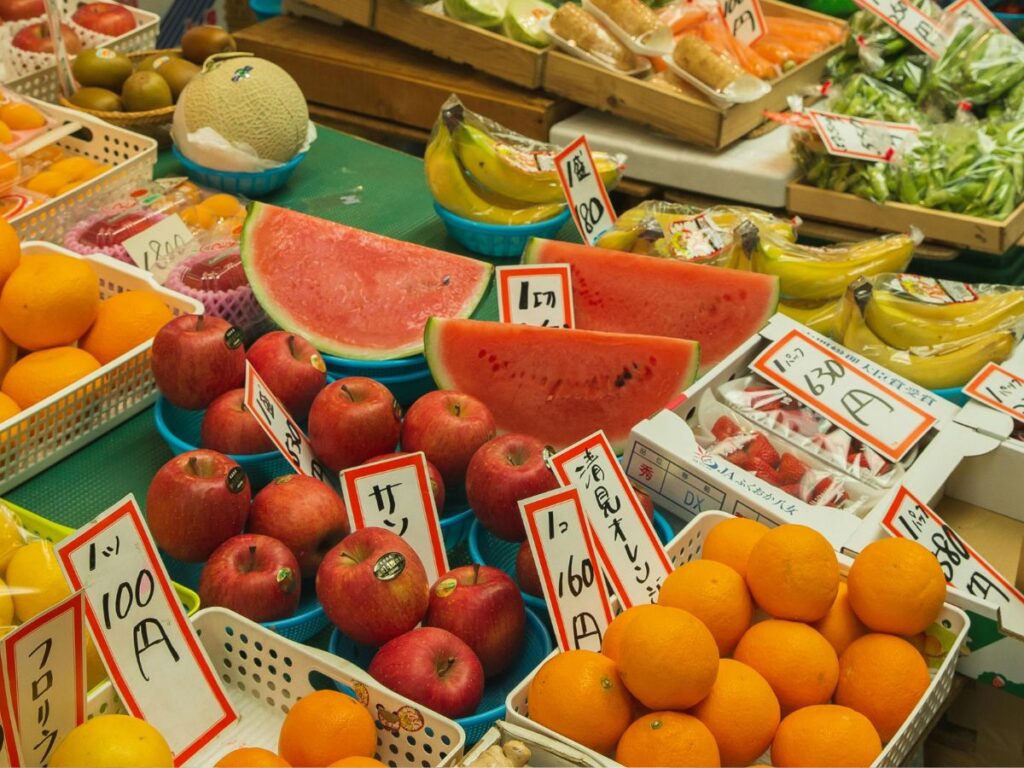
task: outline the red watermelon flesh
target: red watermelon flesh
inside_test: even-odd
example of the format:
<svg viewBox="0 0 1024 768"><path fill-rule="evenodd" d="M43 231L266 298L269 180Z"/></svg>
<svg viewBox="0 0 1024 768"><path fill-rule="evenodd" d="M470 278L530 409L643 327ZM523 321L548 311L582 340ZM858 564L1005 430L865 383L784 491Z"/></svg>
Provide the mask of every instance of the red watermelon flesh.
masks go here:
<svg viewBox="0 0 1024 768"><path fill-rule="evenodd" d="M695 380L699 362L699 345L691 341L665 337L537 327L470 320L430 318L425 330L425 348L430 370L439 388L460 391L482 400L492 411L499 431L530 434L555 447L565 447L602 428L617 451L622 449L633 426L654 414Z"/></svg>
<svg viewBox="0 0 1024 768"><path fill-rule="evenodd" d="M591 247L577 244L533 238L524 251L523 263L567 263L571 265L574 309L576 326L583 329L657 335L696 340L701 344L701 368L706 371L720 362L745 341L760 330L775 312L779 296L778 279L774 276Z"/></svg>
<svg viewBox="0 0 1024 768"><path fill-rule="evenodd" d="M266 312L283 329L303 335L323 353L357 359L382 360L411 356L423 351L423 327L429 316L465 317L471 314L486 292L492 267L480 261L386 237L278 207L256 202L250 208L241 239L242 262L255 296Z"/></svg>

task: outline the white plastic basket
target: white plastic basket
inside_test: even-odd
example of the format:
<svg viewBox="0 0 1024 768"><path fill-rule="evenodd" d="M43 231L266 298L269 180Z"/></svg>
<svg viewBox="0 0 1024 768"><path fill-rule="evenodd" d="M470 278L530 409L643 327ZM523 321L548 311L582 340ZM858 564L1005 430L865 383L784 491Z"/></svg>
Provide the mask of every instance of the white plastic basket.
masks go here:
<svg viewBox="0 0 1024 768"><path fill-rule="evenodd" d="M969 620L963 611L946 603L936 620L955 637L937 669L930 670L931 683L913 711L896 734L885 746L871 768L896 766L902 763L942 706L949 694L960 650L967 638ZM701 557L703 541L712 528L732 516L721 511L708 511L698 515L665 547L674 567ZM528 714L528 690L536 670L510 693L506 700L506 718L509 722L561 741L584 753L602 765L619 765L609 758L580 745L529 719ZM844 579L853 560L838 553L841 572ZM767 753L757 762L768 764ZM612 604L617 610L617 600Z"/></svg>
<svg viewBox="0 0 1024 768"><path fill-rule="evenodd" d="M224 608L206 608L196 613L191 619L233 706L240 713L237 721L184 765L209 767L229 751L242 747L262 747L277 752L279 728L291 706L305 695L319 689L335 690L335 680L349 687L372 714L377 725L378 759L392 766L445 766L458 764L464 752L465 733L457 723L388 690L351 663L291 641ZM110 682L89 696L87 716L124 711Z"/></svg>
<svg viewBox="0 0 1024 768"><path fill-rule="evenodd" d="M0 494L42 471L62 458L103 434L152 403L156 396L156 388L150 367L151 339L104 365L97 371L25 410L0 425ZM174 315L201 313L203 309L201 302L158 285L149 273L101 254L79 255L53 243L22 242L22 254L54 252L91 262L99 277L101 299L129 290L143 290L157 293Z"/></svg>
<svg viewBox="0 0 1024 768"><path fill-rule="evenodd" d="M42 205L15 216L10 221L22 241L28 240L61 241L65 230L78 221L93 213L123 187L147 182L151 179L157 158L157 142L153 139L116 126L81 112L30 99L33 105L58 121L61 126L73 120L81 123L84 128L54 144L69 152L111 165L110 169L70 191L54 198Z"/></svg>
<svg viewBox="0 0 1024 768"><path fill-rule="evenodd" d="M607 757L597 764L593 758L581 751L568 745L564 739L555 740L535 730L527 729L499 719L481 738L466 755L462 762L463 765L470 765L490 747L494 745L500 746L511 740L520 740L531 750L531 757L526 765L530 768L542 766L546 768L560 768L572 766L593 768L607 764Z"/></svg>

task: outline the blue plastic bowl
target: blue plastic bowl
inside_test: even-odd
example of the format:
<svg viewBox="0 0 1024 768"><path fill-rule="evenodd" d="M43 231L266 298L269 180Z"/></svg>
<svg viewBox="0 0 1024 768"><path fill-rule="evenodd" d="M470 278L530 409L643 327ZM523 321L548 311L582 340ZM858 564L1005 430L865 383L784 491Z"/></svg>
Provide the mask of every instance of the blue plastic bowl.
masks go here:
<svg viewBox="0 0 1024 768"><path fill-rule="evenodd" d="M519 258L530 238L553 238L569 218L570 214L567 207L557 216L534 224L516 225L498 225L475 222L456 215L434 202L434 209L442 220L449 234L471 252L497 258Z"/></svg>
<svg viewBox="0 0 1024 768"><path fill-rule="evenodd" d="M251 9L254 13L258 21L263 21L281 15L281 0L250 0L249 3Z"/></svg>
<svg viewBox="0 0 1024 768"><path fill-rule="evenodd" d="M295 169L307 154L301 153L285 164L265 171L252 173L221 171L201 166L184 156L175 145L172 149L173 155L185 169L188 176L197 183L226 192L243 195L250 198L256 198L274 191L285 185Z"/></svg>
<svg viewBox="0 0 1024 768"><path fill-rule="evenodd" d="M429 370L425 370L392 376L379 375L372 377L390 390L403 408L407 408L423 395L437 388L434 380Z"/></svg>
<svg viewBox="0 0 1024 768"><path fill-rule="evenodd" d="M474 517L472 510L468 508L451 514L442 511L440 525L446 551L450 552L456 549L468 540Z"/></svg>
<svg viewBox="0 0 1024 768"><path fill-rule="evenodd" d="M995 12L996 18L1000 21L1014 34L1019 36L1021 33L1021 29L1024 24L1024 14L1019 14Z"/></svg>
<svg viewBox="0 0 1024 768"><path fill-rule="evenodd" d="M421 353L410 357L388 360L363 360L339 357L321 353L322 358L328 371L338 377L349 376L362 376L375 377L379 375L394 375L408 373L415 371L424 370L428 368L425 356Z"/></svg>
<svg viewBox="0 0 1024 768"><path fill-rule="evenodd" d="M526 613L526 626L522 653L516 663L501 675L487 681L482 699L476 714L455 720L465 730L467 749L478 741L491 726L505 715L505 700L509 692L527 677L550 653L553 647L549 634L540 620L528 607ZM366 671L377 649L372 647L358 644L336 629L330 634L329 652L348 660ZM337 683L338 689L347 692L343 684Z"/></svg>
<svg viewBox="0 0 1024 768"><path fill-rule="evenodd" d="M965 405L969 398L964 392L961 386L956 388L948 388L932 390L933 393L959 406Z"/></svg>

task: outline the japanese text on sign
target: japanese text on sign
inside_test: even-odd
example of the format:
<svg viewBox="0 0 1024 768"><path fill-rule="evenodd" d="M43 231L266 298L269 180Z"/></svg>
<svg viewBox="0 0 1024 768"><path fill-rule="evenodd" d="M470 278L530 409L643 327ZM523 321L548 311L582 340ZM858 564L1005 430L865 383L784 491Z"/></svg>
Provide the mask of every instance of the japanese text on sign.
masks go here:
<svg viewBox="0 0 1024 768"><path fill-rule="evenodd" d="M957 0L945 9L945 19L949 22L965 21L975 25L991 27L1007 34L1011 34L1009 29L979 0Z"/></svg>
<svg viewBox="0 0 1024 768"><path fill-rule="evenodd" d="M1024 379L999 365L989 362L964 388L964 393L982 403L1008 414L1018 421L1024 422Z"/></svg>
<svg viewBox="0 0 1024 768"><path fill-rule="evenodd" d="M421 558L431 584L449 570L438 514L430 484L425 456L422 451L348 469L342 473L342 490L352 529L357 530L368 527L384 527L404 539Z"/></svg>
<svg viewBox="0 0 1024 768"><path fill-rule="evenodd" d="M723 21L734 37L742 43L748 45L752 45L767 34L767 24L759 0L719 0L719 11Z"/></svg>
<svg viewBox="0 0 1024 768"><path fill-rule="evenodd" d="M59 560L73 590L85 590L87 617L91 633L119 696L130 714L148 721L165 737L175 756L176 766L185 762L238 718L179 602L134 497L129 496L60 543L58 550Z"/></svg>
<svg viewBox="0 0 1024 768"><path fill-rule="evenodd" d="M705 212L698 215L674 220L668 224L665 234L670 243L670 252L685 254L686 261L703 262L712 260L721 253L729 242L729 236L727 232L716 225Z"/></svg>
<svg viewBox="0 0 1024 768"><path fill-rule="evenodd" d="M0 662L0 666L4 673L0 682L0 765L17 768L23 764L18 737L18 731L15 725L14 713L12 709L12 698L8 687L9 677L12 672L4 662Z"/></svg>
<svg viewBox="0 0 1024 768"><path fill-rule="evenodd" d="M542 266L520 265L496 267L498 296L499 320L504 323L523 324L545 327L574 328L574 316L571 286L571 269L569 264L553 264Z"/></svg>
<svg viewBox="0 0 1024 768"><path fill-rule="evenodd" d="M657 539L652 522L643 510L635 492L629 484L604 433L598 432L552 456L551 460L556 476L562 485L576 488L593 531L596 547L603 566L617 594L625 607L655 601L662 582L672 569L670 561Z"/></svg>
<svg viewBox="0 0 1024 768"><path fill-rule="evenodd" d="M892 535L920 543L936 556L949 584L998 608L1001 628L1024 639L1024 596L1004 578L933 511L901 485L883 520L883 525Z"/></svg>
<svg viewBox="0 0 1024 768"><path fill-rule="evenodd" d="M85 668L84 599L80 591L14 629L4 640L5 665L9 672L9 693L20 738L21 755L28 765L46 765L54 748L68 732L85 720L86 677Z"/></svg>
<svg viewBox="0 0 1024 768"><path fill-rule="evenodd" d="M577 227L585 243L591 245L616 222L616 217L603 182L596 170L592 155L585 136L581 136L556 156L556 166L563 189Z"/></svg>
<svg viewBox="0 0 1024 768"><path fill-rule="evenodd" d="M930 57L938 59L948 43L940 26L927 14L906 0L853 0L857 5L875 14Z"/></svg>
<svg viewBox="0 0 1024 768"><path fill-rule="evenodd" d="M919 132L919 128L915 125L886 122L859 118L811 110L807 112L830 155L886 162L890 162L896 157L896 153L905 141Z"/></svg>
<svg viewBox="0 0 1024 768"><path fill-rule="evenodd" d="M245 372L245 384L244 403L281 453L297 472L325 481L325 472L323 466L316 460L309 440L274 394L269 389L256 372L252 365L247 360Z"/></svg>
<svg viewBox="0 0 1024 768"><path fill-rule="evenodd" d="M579 493L575 487L560 489L519 501L519 505L531 550L534 558L560 649L564 651L581 649L599 652L605 630L612 619L612 611L601 568L595 550L590 527L584 513Z"/></svg>
<svg viewBox="0 0 1024 768"><path fill-rule="evenodd" d="M934 416L896 392L860 370L799 330L791 330L781 339L768 346L752 364L751 368L892 461L899 461L936 421Z"/></svg>
<svg viewBox="0 0 1024 768"><path fill-rule="evenodd" d="M144 230L124 240L123 246L136 265L145 270L151 270L154 266L164 263L177 254L194 239L191 232L178 214L171 214Z"/></svg>

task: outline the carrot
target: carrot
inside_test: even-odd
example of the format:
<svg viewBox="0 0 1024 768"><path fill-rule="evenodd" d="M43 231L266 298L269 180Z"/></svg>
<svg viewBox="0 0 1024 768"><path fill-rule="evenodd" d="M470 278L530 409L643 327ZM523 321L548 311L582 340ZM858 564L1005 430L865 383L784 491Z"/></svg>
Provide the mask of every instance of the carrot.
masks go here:
<svg viewBox="0 0 1024 768"><path fill-rule="evenodd" d="M783 43L776 39L771 39L767 35L753 44L752 49L765 59L779 66L783 66L788 62L796 61L793 52Z"/></svg>
<svg viewBox="0 0 1024 768"><path fill-rule="evenodd" d="M697 26L707 18L707 10L695 4L682 3L675 5L669 6L659 14L660 20L671 28L674 35L678 35L684 30Z"/></svg>
<svg viewBox="0 0 1024 768"><path fill-rule="evenodd" d="M769 33L759 42L771 42L780 43L790 50L794 62L801 63L812 57L821 51L822 47L815 42L784 37Z"/></svg>
<svg viewBox="0 0 1024 768"><path fill-rule="evenodd" d="M666 71L668 67L663 58L659 56L654 56L649 59L651 64L653 68L656 73L660 73Z"/></svg>
<svg viewBox="0 0 1024 768"><path fill-rule="evenodd" d="M780 73L777 66L763 57L746 44L732 37L731 50L742 67L748 72L756 77L763 79L772 79Z"/></svg>
<svg viewBox="0 0 1024 768"><path fill-rule="evenodd" d="M731 42L732 36L726 29L723 23L719 17L711 17L701 25L702 38L718 53L737 63L737 58L731 48Z"/></svg>
<svg viewBox="0 0 1024 768"><path fill-rule="evenodd" d="M768 16L766 19L769 33L777 33L786 37L794 37L800 39L815 39L828 44L843 42L846 35L845 29L839 25L828 22L822 22L788 18L776 16Z"/></svg>

